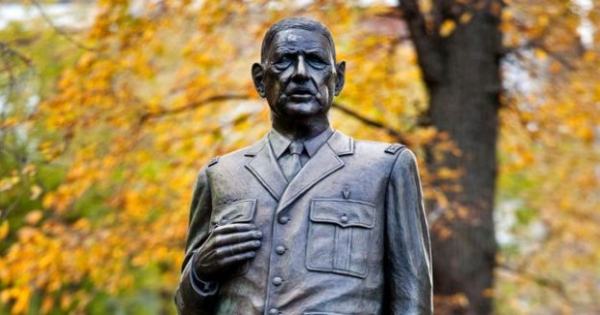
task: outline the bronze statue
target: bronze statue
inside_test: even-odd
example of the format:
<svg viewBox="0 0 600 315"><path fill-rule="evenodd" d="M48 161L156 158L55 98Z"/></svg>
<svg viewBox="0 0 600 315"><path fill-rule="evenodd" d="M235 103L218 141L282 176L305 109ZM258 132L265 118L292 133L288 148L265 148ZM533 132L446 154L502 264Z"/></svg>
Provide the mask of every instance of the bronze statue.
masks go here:
<svg viewBox="0 0 600 315"><path fill-rule="evenodd" d="M344 85L345 62L337 63L332 36L326 27L315 21L302 18L288 18L275 24L266 32L261 51L261 63L252 64L252 76L258 93L267 100L271 110L272 130L261 140L250 146L214 159L199 172L191 206L188 236L181 280L175 299L179 314L270 314L310 315L379 314L432 314L432 282L429 237L415 155L403 145L356 140L330 127L327 115L335 95L340 93Z"/></svg>

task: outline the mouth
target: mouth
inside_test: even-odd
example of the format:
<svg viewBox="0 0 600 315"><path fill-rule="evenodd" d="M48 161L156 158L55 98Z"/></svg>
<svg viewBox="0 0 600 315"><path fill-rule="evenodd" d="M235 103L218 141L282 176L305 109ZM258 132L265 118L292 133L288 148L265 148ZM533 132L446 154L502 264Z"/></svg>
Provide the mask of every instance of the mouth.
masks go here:
<svg viewBox="0 0 600 315"><path fill-rule="evenodd" d="M286 93L288 97L288 99L294 102L305 102L311 100L314 96L314 95L313 91L309 88L302 86L295 86L297 87L290 88L288 93Z"/></svg>
<svg viewBox="0 0 600 315"><path fill-rule="evenodd" d="M303 92L293 92L289 94L288 93L288 98L292 101L300 102L312 100L311 99L315 96L311 93Z"/></svg>

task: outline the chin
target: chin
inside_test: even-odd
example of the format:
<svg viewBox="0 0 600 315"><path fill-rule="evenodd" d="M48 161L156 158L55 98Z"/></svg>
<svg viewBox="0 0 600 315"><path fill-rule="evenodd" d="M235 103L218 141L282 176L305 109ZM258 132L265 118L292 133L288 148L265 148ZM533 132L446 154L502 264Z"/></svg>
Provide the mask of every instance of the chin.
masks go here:
<svg viewBox="0 0 600 315"><path fill-rule="evenodd" d="M313 116L322 113L322 107L319 103L314 101L309 102L289 102L285 104L284 109L285 107L285 112L288 116L295 117L300 117Z"/></svg>

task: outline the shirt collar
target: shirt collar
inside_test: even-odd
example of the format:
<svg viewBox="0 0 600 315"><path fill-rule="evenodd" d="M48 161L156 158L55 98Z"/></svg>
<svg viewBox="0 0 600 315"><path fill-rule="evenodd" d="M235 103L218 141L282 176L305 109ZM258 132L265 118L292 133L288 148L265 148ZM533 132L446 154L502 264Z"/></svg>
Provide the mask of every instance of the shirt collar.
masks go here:
<svg viewBox="0 0 600 315"><path fill-rule="evenodd" d="M286 137L274 129L269 132L268 138L276 158L279 158L285 152L292 140ZM328 127L327 129L322 132L318 135L303 142L306 150L310 158L315 155L318 150L329 138L334 132L332 128Z"/></svg>

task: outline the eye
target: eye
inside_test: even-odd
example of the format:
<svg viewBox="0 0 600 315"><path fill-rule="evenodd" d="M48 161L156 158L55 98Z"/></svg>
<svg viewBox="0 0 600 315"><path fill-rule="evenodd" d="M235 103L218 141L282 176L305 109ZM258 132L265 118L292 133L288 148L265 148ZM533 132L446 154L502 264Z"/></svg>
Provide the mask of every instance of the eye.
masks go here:
<svg viewBox="0 0 600 315"><path fill-rule="evenodd" d="M306 62L312 67L320 70L325 68L328 64L324 59L317 55L307 55L306 58Z"/></svg>
<svg viewBox="0 0 600 315"><path fill-rule="evenodd" d="M290 66L292 64L292 60L289 55L284 55L280 57L273 62L273 66L279 70L283 70Z"/></svg>

